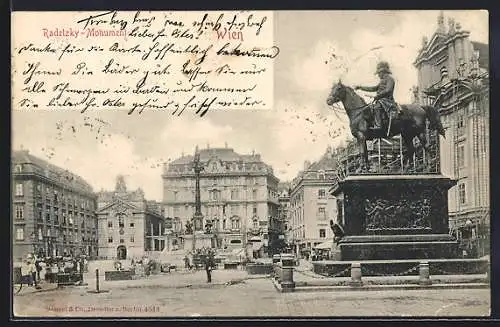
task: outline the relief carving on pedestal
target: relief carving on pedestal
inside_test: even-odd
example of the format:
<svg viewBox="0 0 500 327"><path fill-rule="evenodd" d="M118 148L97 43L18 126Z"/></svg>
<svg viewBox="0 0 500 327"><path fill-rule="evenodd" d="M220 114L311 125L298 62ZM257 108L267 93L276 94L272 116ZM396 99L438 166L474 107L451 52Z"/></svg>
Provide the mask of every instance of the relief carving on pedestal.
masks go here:
<svg viewBox="0 0 500 327"><path fill-rule="evenodd" d="M364 207L366 216L366 231L401 229L431 229L431 195L426 192L417 196L407 197L409 194L389 197L373 197L365 199Z"/></svg>

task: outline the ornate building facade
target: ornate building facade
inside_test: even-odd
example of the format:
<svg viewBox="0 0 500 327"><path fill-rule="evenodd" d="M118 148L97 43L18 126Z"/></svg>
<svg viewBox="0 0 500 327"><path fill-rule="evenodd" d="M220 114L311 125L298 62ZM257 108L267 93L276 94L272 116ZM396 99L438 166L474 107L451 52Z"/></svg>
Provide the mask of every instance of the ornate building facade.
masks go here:
<svg viewBox="0 0 500 327"><path fill-rule="evenodd" d="M287 237L287 232L290 225L290 210L290 183L286 182L278 184L278 200L279 204L278 209L278 214L275 218L270 221L269 241L271 252L275 253L279 253L283 251L288 242Z"/></svg>
<svg viewBox="0 0 500 327"><path fill-rule="evenodd" d="M329 220L331 219L335 221L337 216L337 206L335 198L328 192L337 177L337 159L334 151L329 147L321 159L313 163L306 161L304 164L304 168L291 183L290 200L290 225L288 229L287 238L298 255L311 251L313 247L328 240L333 240L333 233L329 226Z"/></svg>
<svg viewBox="0 0 500 327"><path fill-rule="evenodd" d="M44 160L32 155L27 150L13 151L11 159L12 169L12 199L13 255L14 260L18 260L30 252L42 256L73 255L84 254L94 258L98 255L97 242L96 198L90 185L80 177L64 169L51 164Z"/></svg>
<svg viewBox="0 0 500 327"><path fill-rule="evenodd" d="M437 30L429 40L425 38L414 64L418 71L418 86L415 90L415 97L421 103L439 106L442 121L446 131L446 139L441 138L440 151L442 173L457 180L457 185L449 190L449 208L451 232L456 234L459 239L474 240L478 256L488 251L489 220L490 216L489 131L489 49L487 44L471 41L470 32L462 29L461 24L450 19L446 29L444 16L440 14L438 18Z"/></svg>
<svg viewBox="0 0 500 327"><path fill-rule="evenodd" d="M217 240L217 246L223 248L243 248L250 240L261 241L264 246L268 245L268 229L270 218L278 215L278 180L274 175L273 168L263 162L259 154L242 155L237 153L226 145L224 148L207 148L199 150L200 162L203 167L200 177L201 210L203 215L203 227L210 223ZM164 166L163 181L163 203L166 217L172 220L174 233L179 236L179 243L186 230L186 224L191 223L195 210L195 175L193 169L193 155L188 155L177 159Z"/></svg>
<svg viewBox="0 0 500 327"><path fill-rule="evenodd" d="M117 259L138 258L146 254L162 251L165 247L165 241L164 232L165 224L164 219L161 213L161 204L151 201L146 201L142 190L128 191L123 177L118 175L115 190L110 192L102 191L98 193L97 199L98 203L97 216L99 232L99 257L106 259Z"/></svg>

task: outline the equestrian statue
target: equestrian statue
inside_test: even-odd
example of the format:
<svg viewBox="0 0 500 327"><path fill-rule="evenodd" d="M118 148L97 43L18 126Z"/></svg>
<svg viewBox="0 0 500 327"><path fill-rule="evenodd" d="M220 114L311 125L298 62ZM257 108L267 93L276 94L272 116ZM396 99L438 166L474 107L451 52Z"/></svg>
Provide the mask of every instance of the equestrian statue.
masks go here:
<svg viewBox="0 0 500 327"><path fill-rule="evenodd" d="M381 81L375 86L356 86L352 88L343 84L340 80L333 86L326 103L330 106L341 101L349 118L351 132L357 141L359 149L363 159L362 169L369 170L369 165L366 141L381 138L389 138L400 134L406 150L404 156L404 165L408 165L412 161L415 150L413 141L416 136L426 151L430 148L426 135L426 122L429 121L430 130L435 130L445 138L445 131L440 120L439 113L435 107L427 105L413 104L399 105L395 102L393 94L394 92L395 82L391 74L388 62L382 61L377 64L376 73ZM373 102L368 104L354 90L358 89L370 92L376 92Z"/></svg>

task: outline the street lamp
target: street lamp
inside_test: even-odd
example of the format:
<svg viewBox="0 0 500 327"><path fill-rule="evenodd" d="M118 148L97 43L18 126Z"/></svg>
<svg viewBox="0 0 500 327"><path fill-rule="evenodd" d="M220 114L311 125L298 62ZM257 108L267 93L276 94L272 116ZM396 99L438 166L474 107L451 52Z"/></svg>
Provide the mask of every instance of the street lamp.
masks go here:
<svg viewBox="0 0 500 327"><path fill-rule="evenodd" d="M32 232L30 236L33 248L33 255L35 255L36 251L36 244L35 246L36 237L35 232Z"/></svg>

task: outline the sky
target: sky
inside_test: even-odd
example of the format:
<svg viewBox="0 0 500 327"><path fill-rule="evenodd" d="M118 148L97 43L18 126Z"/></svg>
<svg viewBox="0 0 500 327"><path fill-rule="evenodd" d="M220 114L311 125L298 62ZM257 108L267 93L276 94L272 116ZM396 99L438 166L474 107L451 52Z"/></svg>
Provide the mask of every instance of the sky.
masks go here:
<svg viewBox="0 0 500 327"><path fill-rule="evenodd" d="M396 83L395 98L400 103L411 102L411 87L417 84L417 73L412 64L421 46L423 36L431 38L437 27L438 11L282 11L274 13L274 42L280 49L280 55L275 59L274 82L274 109L266 111L211 112L202 118L184 115L177 118L166 112L145 112L139 116L129 116L124 112L87 112L85 116L73 111L12 112L12 145L14 150L27 149L31 153L78 174L92 185L95 191L114 189L117 174L124 175L129 189L142 188L148 200L162 200L162 165L185 154L193 154L196 144L201 148L228 146L241 154L260 153L263 161L273 167L275 175L283 181L292 180L303 167L304 160L317 161L325 152L328 146L338 147L350 137L347 116L325 104L332 84L340 79L347 85L375 85L377 81L374 70L378 60L385 60L390 63ZM450 17L462 25L462 29L471 31L471 40L488 43L488 15L486 11L444 11L445 25Z"/></svg>

